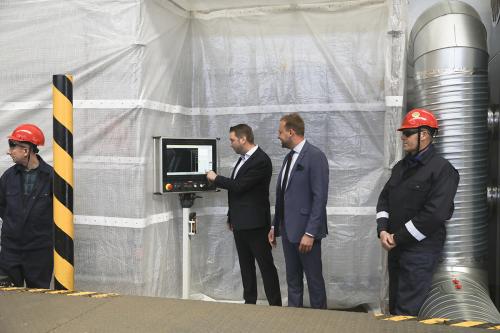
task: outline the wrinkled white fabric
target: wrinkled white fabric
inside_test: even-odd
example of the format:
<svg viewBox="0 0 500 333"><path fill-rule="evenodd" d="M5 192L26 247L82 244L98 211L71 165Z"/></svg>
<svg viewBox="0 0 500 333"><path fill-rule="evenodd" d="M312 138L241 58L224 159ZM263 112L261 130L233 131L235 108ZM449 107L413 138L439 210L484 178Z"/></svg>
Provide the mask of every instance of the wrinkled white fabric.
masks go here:
<svg viewBox="0 0 500 333"><path fill-rule="evenodd" d="M286 152L276 139L280 116L290 112L300 112L306 122L306 138L325 152L330 164L330 186L328 206L329 235L323 242L323 264L329 307L349 307L378 301L380 285L380 249L375 233L375 204L386 174L384 151L394 151L393 146L384 148L385 104L387 77L388 42L389 7L385 1L347 1L343 4L263 10L242 9L236 12L186 13L166 1L140 0L76 0L56 1L3 0L0 6L0 42L3 51L0 66L0 137L6 137L15 126L23 122L37 123L46 133L48 146L41 148L41 155L52 163L51 139L52 134L51 83L53 74L70 73L74 75L75 247L75 289L180 298L182 262L181 231L182 210L177 195L153 195L152 137L219 137L219 173L228 176L237 157L229 146L228 131L231 125L246 123L253 127L257 143L270 155L273 163L271 202L275 202L276 177ZM242 288L237 256L232 235L226 228L226 192L204 193L191 210L198 212L198 234L192 238L192 293L219 300L242 300ZM282 249L279 243L274 252L284 298L286 294L285 268ZM12 164L7 155L0 158L0 172ZM259 298L266 298L259 278Z"/></svg>

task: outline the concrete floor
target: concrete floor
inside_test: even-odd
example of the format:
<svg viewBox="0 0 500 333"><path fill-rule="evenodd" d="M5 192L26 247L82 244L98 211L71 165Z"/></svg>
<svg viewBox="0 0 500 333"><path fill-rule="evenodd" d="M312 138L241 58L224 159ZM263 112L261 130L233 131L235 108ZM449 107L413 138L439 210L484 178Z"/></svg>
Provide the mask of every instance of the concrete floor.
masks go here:
<svg viewBox="0 0 500 333"><path fill-rule="evenodd" d="M10 291L0 290L0 333L18 333L63 332L67 333L92 332L316 332L403 332L407 333L432 332L480 332L485 330L470 328L461 328L442 325L428 325L416 322L390 322L377 319L371 314L355 312L272 307L259 305L248 305L148 297L120 296L97 298L86 296L76 296L49 294L33 291Z"/></svg>

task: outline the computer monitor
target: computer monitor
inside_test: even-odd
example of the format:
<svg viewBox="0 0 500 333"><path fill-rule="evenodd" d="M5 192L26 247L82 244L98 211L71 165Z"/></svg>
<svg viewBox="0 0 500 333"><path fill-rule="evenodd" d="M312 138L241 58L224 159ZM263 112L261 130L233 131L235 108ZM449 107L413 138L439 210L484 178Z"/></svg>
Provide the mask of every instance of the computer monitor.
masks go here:
<svg viewBox="0 0 500 333"><path fill-rule="evenodd" d="M196 192L212 191L217 188L208 182L206 178L206 172L212 170L216 172L217 166L217 139L183 139L175 138L155 137L155 165L157 170L155 170L155 193Z"/></svg>

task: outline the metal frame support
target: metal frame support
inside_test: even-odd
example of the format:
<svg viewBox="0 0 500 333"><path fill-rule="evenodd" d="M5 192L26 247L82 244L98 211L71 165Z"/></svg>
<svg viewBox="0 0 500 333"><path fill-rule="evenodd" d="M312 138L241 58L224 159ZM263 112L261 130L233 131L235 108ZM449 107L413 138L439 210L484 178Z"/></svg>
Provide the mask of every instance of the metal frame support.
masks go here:
<svg viewBox="0 0 500 333"><path fill-rule="evenodd" d="M182 299L189 299L190 289L191 266L190 231L190 216L193 213L190 213L190 209L193 205L196 198L202 198L194 193L180 193L179 196L180 202L183 209L182 232L182 246L183 250L182 253L183 257L182 262Z"/></svg>

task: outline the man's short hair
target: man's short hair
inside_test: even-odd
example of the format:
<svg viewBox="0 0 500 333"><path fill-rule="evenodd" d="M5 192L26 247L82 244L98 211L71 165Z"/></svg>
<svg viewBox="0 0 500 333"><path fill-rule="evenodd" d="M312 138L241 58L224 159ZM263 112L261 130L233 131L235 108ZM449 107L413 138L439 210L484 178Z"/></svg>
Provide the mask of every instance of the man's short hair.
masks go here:
<svg viewBox="0 0 500 333"><path fill-rule="evenodd" d="M31 149L36 155L39 151L38 147L34 144L30 142L26 142L27 144L31 146Z"/></svg>
<svg viewBox="0 0 500 333"><path fill-rule="evenodd" d="M240 139L244 137L245 137L248 142L252 144L254 143L254 137L253 132L251 127L246 124L240 124L230 127L229 133L234 132L236 136Z"/></svg>
<svg viewBox="0 0 500 333"><path fill-rule="evenodd" d="M421 126L421 130L426 130L429 134L432 137L430 138L434 138L437 133L437 129L429 127L430 126Z"/></svg>
<svg viewBox="0 0 500 333"><path fill-rule="evenodd" d="M285 115L279 120L285 122L285 128L288 130L293 129L297 135L302 136L304 136L305 130L305 125L303 120L299 114L297 113L292 113L290 114Z"/></svg>

